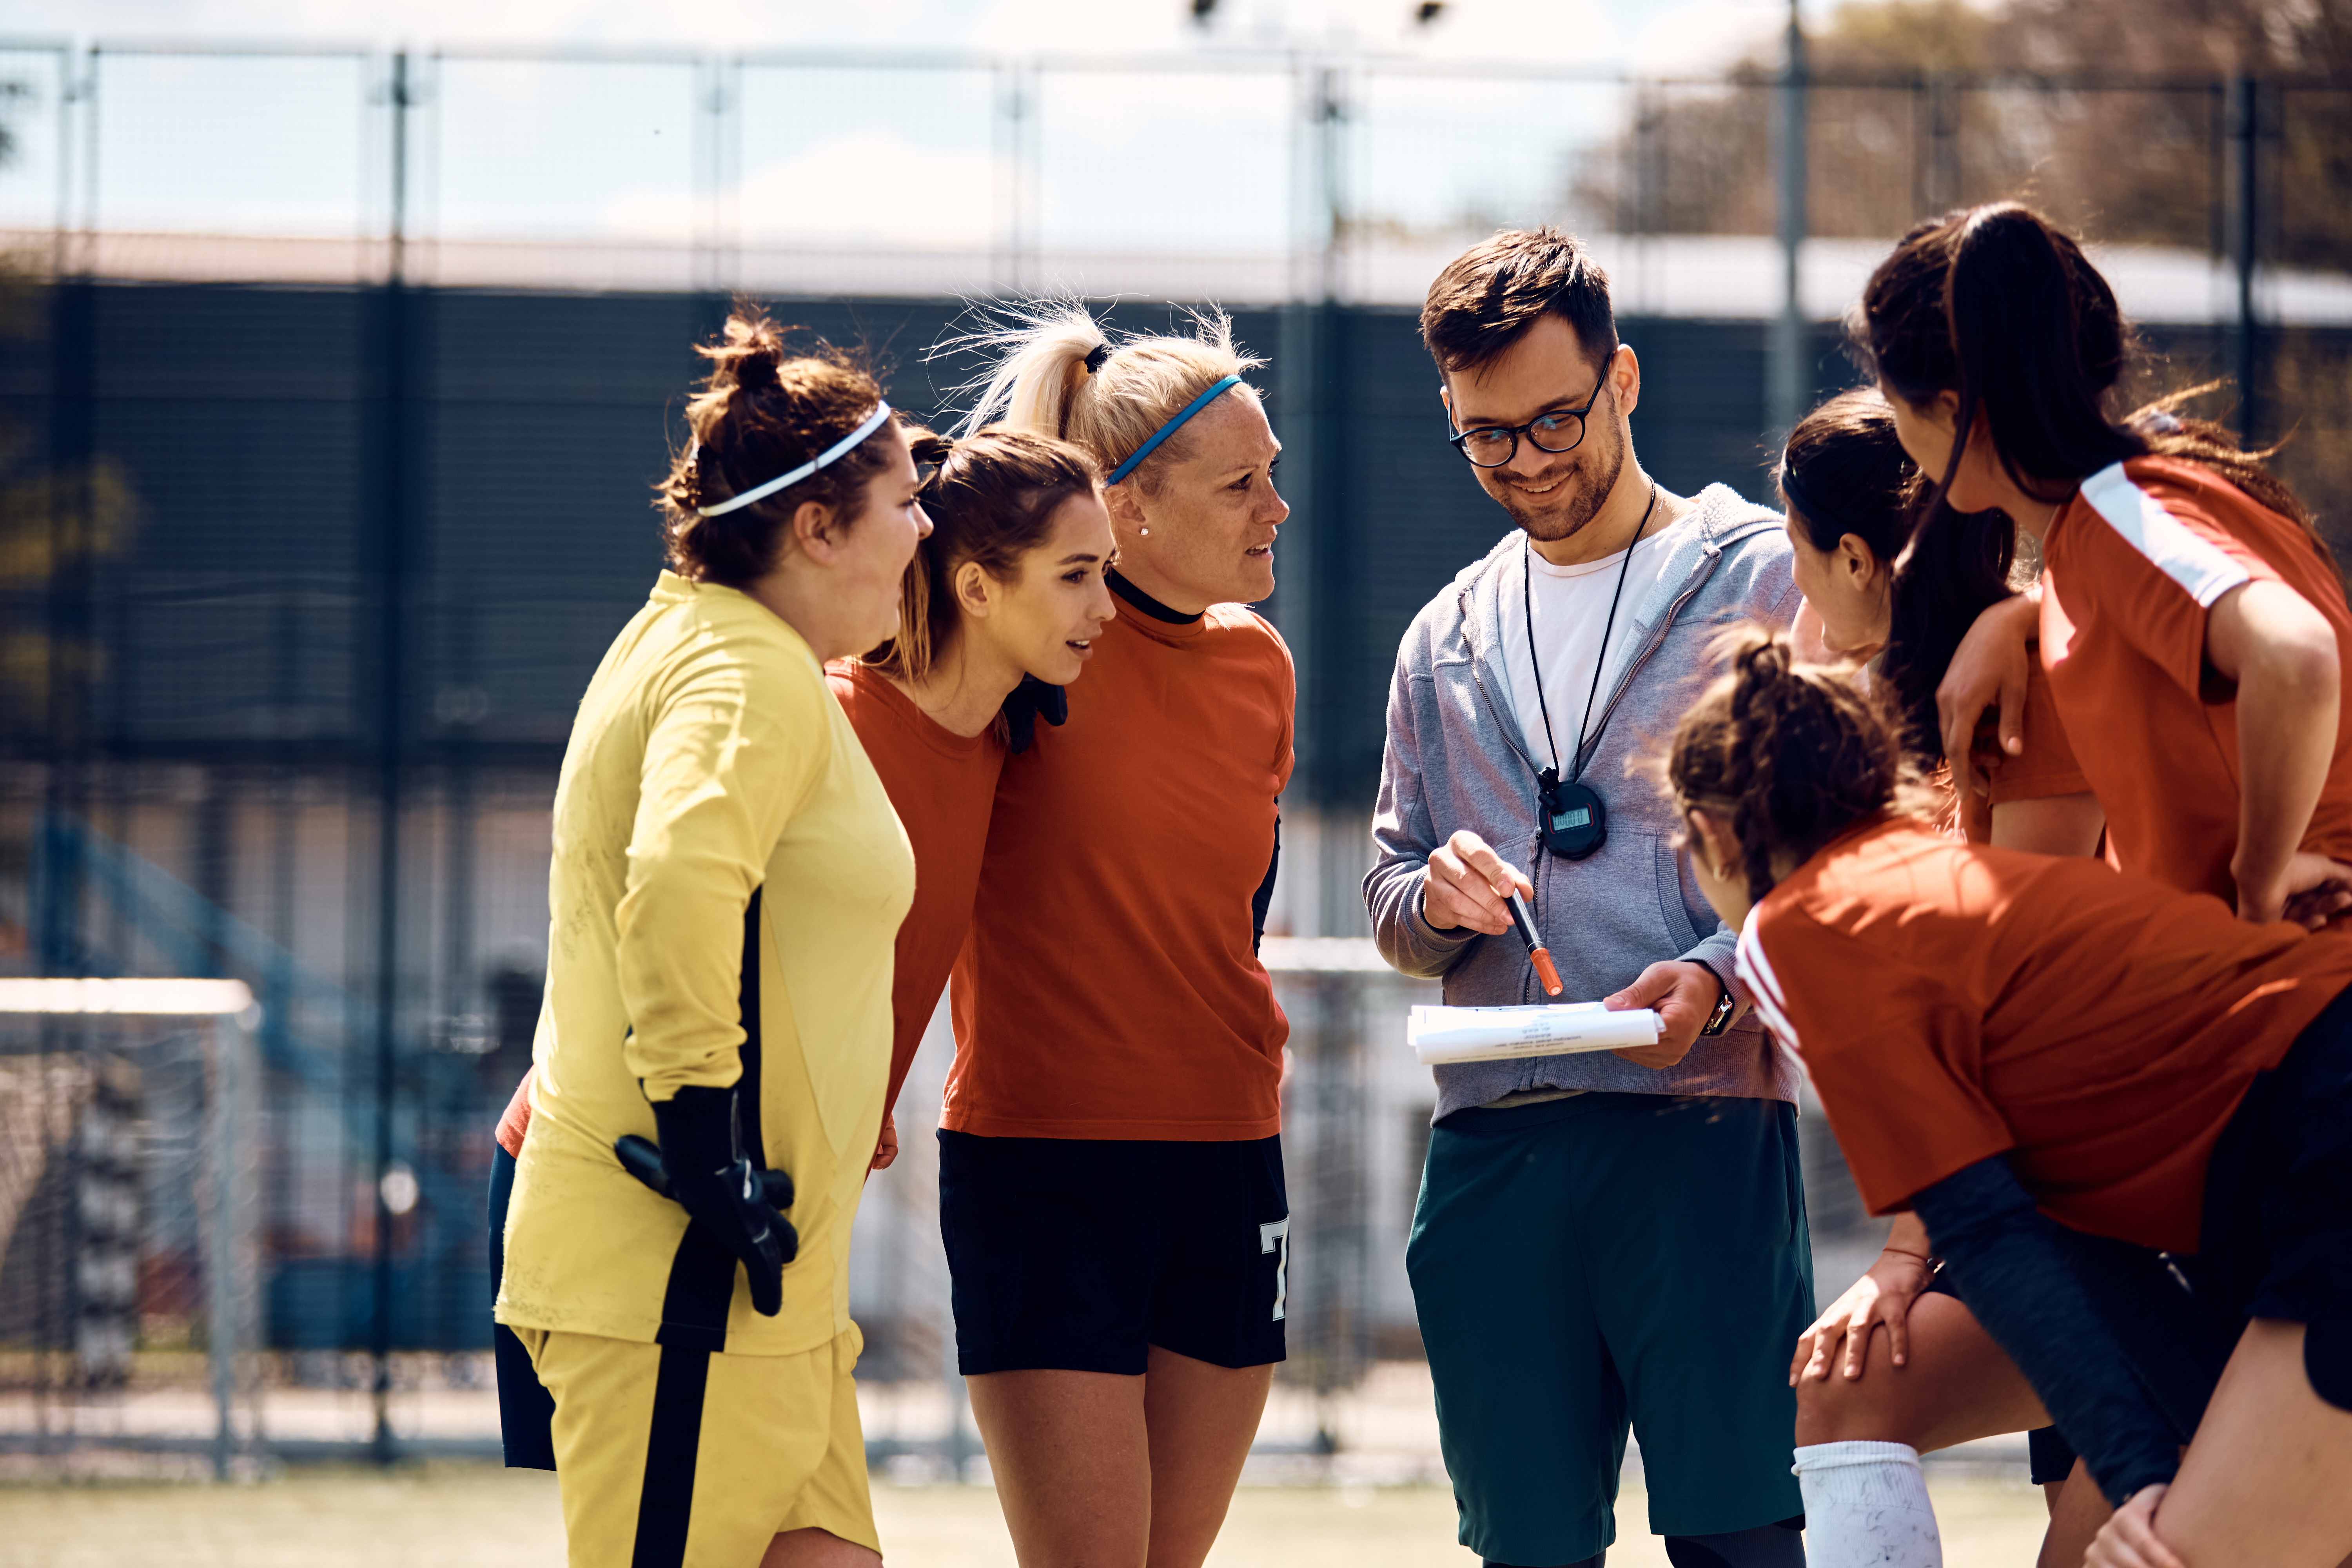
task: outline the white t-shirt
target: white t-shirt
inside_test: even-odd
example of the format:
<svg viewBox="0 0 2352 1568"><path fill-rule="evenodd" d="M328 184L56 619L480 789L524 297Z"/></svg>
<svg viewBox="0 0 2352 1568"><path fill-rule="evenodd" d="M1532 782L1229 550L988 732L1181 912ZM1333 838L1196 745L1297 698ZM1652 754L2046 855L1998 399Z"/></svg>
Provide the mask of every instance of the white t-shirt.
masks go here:
<svg viewBox="0 0 2352 1568"><path fill-rule="evenodd" d="M1655 589L1669 558L1667 528L1646 534L1635 547L1631 563L1622 551L1599 561L1565 566L1553 564L1527 550L1529 596L1526 612L1517 601L1503 605L1502 644L1515 717L1538 769L1553 763L1529 653L1528 621L1532 618L1535 647L1541 651L1542 690L1561 778L1573 777L1580 721L1588 741L1635 649L1633 628L1635 611ZM1586 708L1613 594L1618 595L1613 626L1609 631L1607 659L1589 718ZM1617 593L1621 570L1624 574L1622 595Z"/></svg>

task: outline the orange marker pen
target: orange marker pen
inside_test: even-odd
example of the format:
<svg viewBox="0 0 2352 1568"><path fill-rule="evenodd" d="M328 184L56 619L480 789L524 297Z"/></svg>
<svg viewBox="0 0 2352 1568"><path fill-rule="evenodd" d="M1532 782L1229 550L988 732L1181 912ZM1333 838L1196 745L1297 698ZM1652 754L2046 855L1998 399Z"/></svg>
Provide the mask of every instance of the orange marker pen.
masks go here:
<svg viewBox="0 0 2352 1568"><path fill-rule="evenodd" d="M1522 941L1528 949L1532 963L1547 995L1556 997L1561 995L1564 988L1548 950L1544 945L1531 913L1522 896L1514 889L1509 894L1508 902L1513 922Z"/></svg>

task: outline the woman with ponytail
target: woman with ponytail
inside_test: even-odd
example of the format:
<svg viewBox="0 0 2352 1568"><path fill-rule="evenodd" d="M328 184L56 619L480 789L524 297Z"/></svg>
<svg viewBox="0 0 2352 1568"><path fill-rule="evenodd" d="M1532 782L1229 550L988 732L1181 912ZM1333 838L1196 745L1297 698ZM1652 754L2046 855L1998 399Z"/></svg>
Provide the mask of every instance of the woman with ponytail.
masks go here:
<svg viewBox="0 0 2352 1568"><path fill-rule="evenodd" d="M1808 415L1789 435L1779 472L1796 579L1805 599L1799 618L1832 657L1864 661L1868 682L1882 691L1896 716L1907 757L1924 772L1951 781L1958 769L1947 762L1935 704L1935 690L1964 633L1983 610L2016 596L2010 581L2015 562L2014 527L1999 512L1963 514L1937 504L1914 529L1922 487L1918 470L1899 444L1894 412L1877 391L1865 388L1842 393ZM1966 837L2053 855L2095 853L2103 826L2099 810L2056 719L2045 679L2036 669L2029 680L2025 714L2032 742L2023 755L2007 758L1978 734L1968 762L1991 775L1986 794L1952 787L1950 815Z"/></svg>
<svg viewBox="0 0 2352 1568"><path fill-rule="evenodd" d="M2318 925L2352 900L2352 727L2345 719L2352 619L2336 566L2294 496L2214 427L2181 419L2165 405L2122 422L2106 412L2133 346L2113 293L2074 239L2023 206L1999 203L1917 226L1872 276L1854 330L1894 411L1899 436L1944 505L1967 512L1998 508L2040 542L2044 566L2038 594L1991 607L1969 635L1938 697L1947 747L1964 748L1986 704L2000 695L2001 749L2019 755L2024 643L2033 631L2059 715L2105 816L2112 858L2171 887L2215 893L2255 923L2288 916Z"/></svg>
<svg viewBox="0 0 2352 1568"><path fill-rule="evenodd" d="M1979 751L1972 760L1990 773L1990 797L1957 786L1936 723L1934 690L1960 637L1981 610L2010 598L2014 532L2005 515L1934 510L1913 533L1920 476L1898 442L1892 411L1875 389L1855 389L1834 397L1801 420L1789 436L1779 472L1796 583L1806 597L1798 617L1833 658L1867 660L1858 676L1880 699L1902 742L1906 764L1931 777L1937 819L1969 841L2051 855L2095 854L2103 822L2051 707L2046 680L2032 669L2026 709L2027 750L2016 758ZM2060 1502L2075 1455L2043 1420L2032 1390L1936 1268L1924 1227L1909 1214L1898 1215L1877 1259L1799 1339L1789 1373L1798 1393L1796 1433L1811 1558L1837 1563L1866 1513L1842 1505L1862 1482L1849 1443L1910 1456L2030 1426L2032 1480L2045 1488L2054 1521L2045 1561L2075 1563L2107 1510L2092 1487L2062 1512Z"/></svg>
<svg viewBox="0 0 2352 1568"><path fill-rule="evenodd" d="M877 1171L894 1161L898 1145L891 1110L970 929L996 784L1008 752L1028 748L1034 716L1012 696L1024 683L1062 688L1079 679L1104 626L1117 613L1105 581L1114 555L1109 520L1096 490L1097 467L1081 449L1031 433L995 426L955 441L925 434L912 444L916 462L934 467L919 495L933 528L907 573L898 635L875 650L828 666L828 680L875 765L910 838L918 868L916 900L898 936L893 987L893 1044Z"/></svg>
<svg viewBox="0 0 2352 1568"><path fill-rule="evenodd" d="M951 1268L959 1353L1011 1534L1024 1563L1198 1565L1217 1536L1283 1350L1288 1219L1277 1134L1284 1020L1255 951L1273 883L1277 799L1291 772L1294 682L1288 653L1270 625L1244 606L1273 592L1272 543L1287 510L1271 482L1278 448L1223 318L1205 317L1195 334L1109 340L1081 308L1042 310L984 342L1000 356L968 424L992 420L1077 445L1099 465L1118 559L1108 582L1122 608L1096 643L1087 679L1069 691L1067 721L1006 763L997 787L971 930L952 984L957 1047L940 1133L941 1226Z"/></svg>
<svg viewBox="0 0 2352 1568"><path fill-rule="evenodd" d="M1882 709L1834 670L1799 667L1784 635L1748 626L1720 644L1731 668L1681 721L1664 769L1703 892L1739 936L1737 960L1773 1034L1802 1058L1873 1213L1916 1212L1976 1315L2084 1456L2089 1477L2118 1509L2088 1553L2097 1568L2335 1568L2352 1545L2352 945L2284 923L2248 925L2218 900L2095 863L1963 843L1933 829ZM1878 1467L1877 1488L1853 1529L1808 1546L1816 1568L1941 1563L1915 1458ZM2160 1250L2193 1278L2196 1295L2141 1289L2134 1266ZM2224 1370L2209 1350L2217 1327L2235 1340Z"/></svg>
<svg viewBox="0 0 2352 1568"><path fill-rule="evenodd" d="M572 1563L876 1564L879 1560L851 1375L860 1341L847 1312L848 1236L882 1118L890 1057L892 946L916 883L907 837L856 735L826 687L824 664L898 636L902 584L927 524L906 437L872 377L836 352L790 354L775 322L741 306L704 355L711 374L686 408L693 442L658 488L670 565L590 680L570 739L553 807L549 968L521 1140L494 1262L505 1412L518 1415L532 1384L552 1403L537 1457L558 1469Z"/></svg>

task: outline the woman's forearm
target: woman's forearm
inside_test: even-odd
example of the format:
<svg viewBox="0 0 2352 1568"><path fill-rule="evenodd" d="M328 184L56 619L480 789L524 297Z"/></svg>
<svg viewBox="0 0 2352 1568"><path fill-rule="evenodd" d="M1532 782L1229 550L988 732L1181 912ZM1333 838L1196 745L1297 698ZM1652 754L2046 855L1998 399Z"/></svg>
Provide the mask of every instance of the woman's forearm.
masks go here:
<svg viewBox="0 0 2352 1568"><path fill-rule="evenodd" d="M2241 798L2239 841L2231 863L2242 916L2262 921L2280 918L2287 865L2300 846L2333 763L2338 727L2341 658L2332 628L2314 607L2283 584L2257 581L2217 602L2209 625L2209 656L2218 673L2235 682Z"/></svg>
<svg viewBox="0 0 2352 1568"><path fill-rule="evenodd" d="M1915 1195L1913 1202L1972 1312L2021 1369L2110 1500L2118 1503L2148 1484L2169 1481L2178 1470L2179 1436L2143 1390L2116 1339L2104 1322L2065 1257L2055 1225L2044 1216L2000 1156L1968 1167Z"/></svg>
<svg viewBox="0 0 2352 1568"><path fill-rule="evenodd" d="M2280 918L2284 901L2284 881L2290 860L2299 847L2321 794L2335 749L2338 699L2333 679L2320 693L2292 679L2242 682L2238 704L2242 801L2238 848L2232 858L2232 875L2240 892L2240 911L2249 919L2266 921Z"/></svg>
<svg viewBox="0 0 2352 1568"><path fill-rule="evenodd" d="M1883 1248L1888 1250L1914 1254L1924 1259L1933 1256L1928 1233L1925 1225L1915 1212L1906 1212L1895 1216Z"/></svg>
<svg viewBox="0 0 2352 1568"><path fill-rule="evenodd" d="M2029 677L2029 644L2038 627L2041 600L2038 583L2033 589L1994 604L1979 613L1948 665L1936 693L1946 756L1952 761L1956 780L1972 771L1969 761L1977 727L1986 708L1997 706L1999 745L2004 755L2022 755L2024 708Z"/></svg>

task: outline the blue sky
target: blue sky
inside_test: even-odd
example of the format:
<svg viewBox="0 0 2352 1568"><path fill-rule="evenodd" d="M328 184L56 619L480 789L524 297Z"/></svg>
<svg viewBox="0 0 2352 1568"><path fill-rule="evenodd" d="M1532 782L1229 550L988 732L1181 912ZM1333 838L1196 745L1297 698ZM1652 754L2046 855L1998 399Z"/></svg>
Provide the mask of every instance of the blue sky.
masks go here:
<svg viewBox="0 0 2352 1568"><path fill-rule="evenodd" d="M1324 49L1459 64L1491 63L1658 74L1706 73L1778 37L1786 0L1451 0L1434 26L1414 24L1412 0L1221 0L1212 26L1197 27L1180 0L0 0L0 37L163 46L184 43L664 50L670 63L552 66L467 58L421 67L429 114L411 226L448 238L677 240L703 220L694 155L697 51L771 49L956 50L992 56L1193 57ZM115 54L100 57L100 178L93 186L54 153L54 111L37 100L17 110L18 155L0 174L0 227L47 223L64 187L103 229L333 237L381 227L384 162L376 60ZM862 71L777 65L743 76L741 163L728 180L730 221L746 244L988 247L1003 231L1007 164L987 72ZM1233 71L1054 76L1037 86L1031 239L1052 249L1282 253L1318 212L1286 177L1279 150L1298 121L1286 75ZM1349 211L1423 231L1548 216L1574 159L1621 126L1627 107L1614 84L1382 73L1357 89Z"/></svg>

